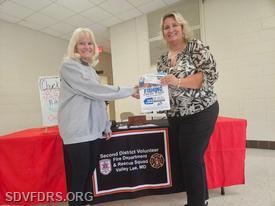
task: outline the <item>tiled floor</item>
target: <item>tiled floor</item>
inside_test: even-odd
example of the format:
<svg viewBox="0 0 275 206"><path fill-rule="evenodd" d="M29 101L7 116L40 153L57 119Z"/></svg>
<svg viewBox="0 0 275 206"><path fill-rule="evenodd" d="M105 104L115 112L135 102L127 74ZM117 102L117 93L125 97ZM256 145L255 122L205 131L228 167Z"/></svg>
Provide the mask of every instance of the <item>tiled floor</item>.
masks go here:
<svg viewBox="0 0 275 206"><path fill-rule="evenodd" d="M246 184L242 185L234 186L225 188L225 194L223 197L220 193L220 189L210 190L209 206L275 206L275 150L247 149L246 158ZM116 201L105 203L98 204L95 206L183 206L186 202L186 197L185 193L175 193L177 194L162 195L148 196L135 199L127 200ZM64 206L67 204L62 204L60 205Z"/></svg>

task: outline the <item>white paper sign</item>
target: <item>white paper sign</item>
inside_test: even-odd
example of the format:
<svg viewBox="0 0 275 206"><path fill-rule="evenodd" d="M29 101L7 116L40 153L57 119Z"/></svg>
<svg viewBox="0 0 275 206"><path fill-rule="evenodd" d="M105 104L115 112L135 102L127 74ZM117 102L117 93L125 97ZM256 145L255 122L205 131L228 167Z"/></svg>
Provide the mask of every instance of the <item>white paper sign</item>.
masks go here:
<svg viewBox="0 0 275 206"><path fill-rule="evenodd" d="M58 125L57 124L57 115L59 99L60 82L60 78L57 76L45 76L43 77L39 77L38 82L40 97L42 116L43 126L47 127L48 126Z"/></svg>
<svg viewBox="0 0 275 206"><path fill-rule="evenodd" d="M142 75L139 82L141 110L144 114L145 113L156 111L160 111L169 110L170 108L170 103L168 90L168 86L166 85L161 85L160 80L158 80L164 76L165 75L155 74L146 74Z"/></svg>

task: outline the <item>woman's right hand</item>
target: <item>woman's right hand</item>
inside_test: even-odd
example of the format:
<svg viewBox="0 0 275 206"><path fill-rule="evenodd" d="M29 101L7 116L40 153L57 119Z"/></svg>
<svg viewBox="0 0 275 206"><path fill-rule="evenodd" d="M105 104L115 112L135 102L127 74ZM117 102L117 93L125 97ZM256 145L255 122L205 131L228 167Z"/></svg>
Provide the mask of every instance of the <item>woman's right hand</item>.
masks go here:
<svg viewBox="0 0 275 206"><path fill-rule="evenodd" d="M161 84L163 84L176 87L178 86L179 80L178 78L171 74L168 75L160 79Z"/></svg>

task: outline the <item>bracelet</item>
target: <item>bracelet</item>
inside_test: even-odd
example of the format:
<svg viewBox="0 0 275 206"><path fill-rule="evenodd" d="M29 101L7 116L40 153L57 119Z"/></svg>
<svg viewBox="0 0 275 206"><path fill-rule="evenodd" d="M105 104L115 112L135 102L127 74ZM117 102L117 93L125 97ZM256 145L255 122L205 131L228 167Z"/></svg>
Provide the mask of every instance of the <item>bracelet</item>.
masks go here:
<svg viewBox="0 0 275 206"><path fill-rule="evenodd" d="M178 81L177 88L180 88L181 78L178 78Z"/></svg>

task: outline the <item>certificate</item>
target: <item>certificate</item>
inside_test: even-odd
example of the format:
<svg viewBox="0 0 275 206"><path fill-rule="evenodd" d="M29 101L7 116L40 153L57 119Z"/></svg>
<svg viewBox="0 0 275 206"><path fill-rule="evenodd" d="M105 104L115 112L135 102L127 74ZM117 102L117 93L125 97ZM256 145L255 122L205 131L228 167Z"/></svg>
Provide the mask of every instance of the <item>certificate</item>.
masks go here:
<svg viewBox="0 0 275 206"><path fill-rule="evenodd" d="M163 85L161 84L159 79L165 76L162 74L145 74L143 75L142 75L139 81L140 102L141 104L141 112L146 113L152 112L155 111L160 111L169 110L170 108L170 103L169 98L168 87L167 85Z"/></svg>

